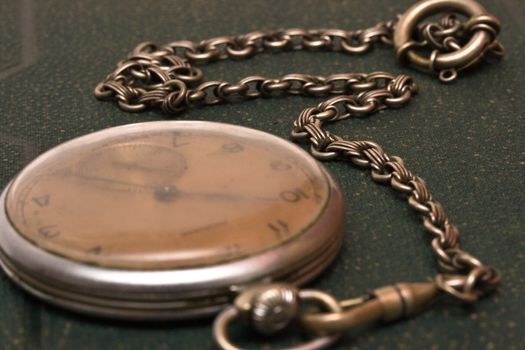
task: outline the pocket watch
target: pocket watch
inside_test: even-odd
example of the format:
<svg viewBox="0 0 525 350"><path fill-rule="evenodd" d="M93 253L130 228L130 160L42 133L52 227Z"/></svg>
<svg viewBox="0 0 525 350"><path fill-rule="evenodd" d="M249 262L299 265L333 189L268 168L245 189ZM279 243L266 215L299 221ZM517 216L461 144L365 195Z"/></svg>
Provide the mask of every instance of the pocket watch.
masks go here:
<svg viewBox="0 0 525 350"><path fill-rule="evenodd" d="M143 319L183 318L213 314L229 303L233 294L247 285L278 280L301 285L318 274L336 255L342 241L343 211L341 193L326 169L296 145L270 134L240 126L200 121L160 121L115 127L84 136L55 147L33 161L7 187L1 197L0 240L2 266L12 279L29 292L58 305L96 315Z"/></svg>
<svg viewBox="0 0 525 350"><path fill-rule="evenodd" d="M331 345L346 331L378 321L389 321L416 314L443 293L470 304L496 289L501 282L498 271L478 260L460 246L458 229L451 223L441 203L432 196L424 180L410 171L401 157L390 155L374 141L347 140L327 130L328 124L370 115L385 109L404 106L418 90L411 77L383 72L334 74L325 77L305 74L288 74L276 79L253 75L235 82L205 81L198 64L230 58L244 58L270 50L320 50L359 54L378 46L393 46L398 62L433 73L445 84L455 80L461 72L488 60L500 59L505 51L496 39L500 28L500 21L473 0L425 0L416 3L395 21L380 22L372 28L354 31L338 29L288 29L214 38L198 42L179 40L160 46L150 42L140 44L94 89L97 99L115 101L124 111L137 112L150 109L173 115L191 108L272 96L295 95L326 97L325 101L303 110L292 124L291 139L308 144L310 153L271 134L238 126L208 122L162 121L127 125L96 132L65 143L41 155L18 174L0 196L0 263L9 277L27 291L43 299L70 309L102 316L130 319L178 319L217 314L212 333L220 349L239 350L227 334L231 322L244 322L263 335L283 331L294 321L313 338L292 349L317 349ZM438 272L432 282L405 283L379 288L360 298L338 301L328 293L298 288L318 274L333 260L341 246L344 222L342 196L334 180L318 161L342 160L369 171L373 181L388 186L404 195L409 206L419 213L437 259ZM428 22L429 17L446 12L440 22Z"/></svg>

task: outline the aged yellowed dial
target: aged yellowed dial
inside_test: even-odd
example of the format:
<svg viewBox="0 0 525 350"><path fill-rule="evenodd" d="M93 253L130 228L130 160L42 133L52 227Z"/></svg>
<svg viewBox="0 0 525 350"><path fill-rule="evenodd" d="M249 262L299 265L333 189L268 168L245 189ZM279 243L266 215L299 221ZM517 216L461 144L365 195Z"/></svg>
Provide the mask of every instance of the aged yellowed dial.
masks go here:
<svg viewBox="0 0 525 350"><path fill-rule="evenodd" d="M135 269L166 269L196 267L221 263L264 252L298 237L314 223L323 211L330 196L329 183L324 173L314 160L296 147L284 142L270 142L259 134L225 132L220 124L208 123L213 127L158 128L145 131L135 128L123 129L118 133L100 138L94 137L64 150L47 155L45 161L36 162L24 170L12 184L6 198L7 215L18 232L39 247L54 254L73 260L105 267Z"/></svg>

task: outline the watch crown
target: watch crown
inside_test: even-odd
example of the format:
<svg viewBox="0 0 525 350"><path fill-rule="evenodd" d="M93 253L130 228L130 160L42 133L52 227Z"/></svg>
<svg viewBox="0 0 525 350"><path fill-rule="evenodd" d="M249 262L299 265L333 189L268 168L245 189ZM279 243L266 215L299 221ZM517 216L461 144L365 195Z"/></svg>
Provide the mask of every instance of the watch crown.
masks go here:
<svg viewBox="0 0 525 350"><path fill-rule="evenodd" d="M297 315L299 308L298 290L295 287L284 284L270 284L268 285L261 285L249 288L243 291L235 300L235 305L238 311L240 311L244 320L249 322L258 332L265 335L274 334L286 328Z"/></svg>

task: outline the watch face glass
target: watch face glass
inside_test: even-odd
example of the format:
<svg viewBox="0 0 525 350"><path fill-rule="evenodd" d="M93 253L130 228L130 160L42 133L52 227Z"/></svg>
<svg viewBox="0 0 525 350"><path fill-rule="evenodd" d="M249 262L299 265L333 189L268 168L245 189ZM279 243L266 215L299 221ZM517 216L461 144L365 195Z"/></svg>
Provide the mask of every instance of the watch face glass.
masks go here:
<svg viewBox="0 0 525 350"><path fill-rule="evenodd" d="M322 214L330 195L329 183L318 163L302 150L286 141L262 132L224 124L197 122L162 122L113 128L79 138L57 147L39 158L20 173L11 185L6 200L6 212L11 223L22 236L44 250L75 261L107 267L133 269L168 269L213 265L264 252L300 236Z"/></svg>

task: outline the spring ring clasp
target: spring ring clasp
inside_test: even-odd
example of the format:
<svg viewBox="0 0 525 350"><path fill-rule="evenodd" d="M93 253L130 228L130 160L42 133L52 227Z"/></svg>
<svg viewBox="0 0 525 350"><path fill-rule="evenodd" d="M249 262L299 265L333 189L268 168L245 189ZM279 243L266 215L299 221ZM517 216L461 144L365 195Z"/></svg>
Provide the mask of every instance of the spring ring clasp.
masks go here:
<svg viewBox="0 0 525 350"><path fill-rule="evenodd" d="M397 59L399 63L412 66L438 74L439 79L443 82L449 82L456 79L458 72L473 66L489 58L501 58L504 53L503 47L495 40L499 32L501 25L499 20L488 12L478 3L473 0L425 0L417 3L407 10L399 19L394 32L394 47ZM452 37L445 37L446 31L433 31L440 35L444 36L443 45L436 46L433 40L416 39L414 34L421 22L431 16L441 13L450 13L450 12L462 14L468 17L467 21L463 23L460 28L462 46ZM426 49L431 51L430 55L426 57L420 53L421 49ZM433 28L427 28L430 32Z"/></svg>

